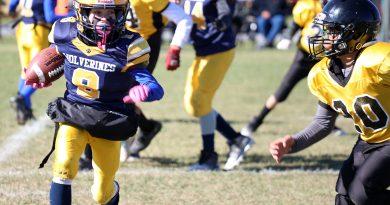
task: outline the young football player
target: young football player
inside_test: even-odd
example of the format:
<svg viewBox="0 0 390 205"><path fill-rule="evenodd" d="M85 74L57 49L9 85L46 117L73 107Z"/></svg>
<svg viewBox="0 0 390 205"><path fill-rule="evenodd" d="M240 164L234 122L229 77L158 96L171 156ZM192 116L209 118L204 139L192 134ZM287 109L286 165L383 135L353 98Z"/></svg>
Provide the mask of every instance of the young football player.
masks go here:
<svg viewBox="0 0 390 205"><path fill-rule="evenodd" d="M341 168L336 186L337 194L335 198L335 205L370 204L381 205L390 204L390 193L387 189L390 185L390 179L387 175L390 171L390 133L389 124L390 102L390 43L374 41L379 32L381 21L379 11L370 0L330 0L316 18L314 23L323 29L323 33L310 38L310 52L313 57L318 58L325 57L313 67L309 74L308 81L310 90L319 100L316 116L310 125L295 135L288 135L272 142L269 149L274 159L279 163L285 154L294 153L306 148L327 136L331 131L338 113L352 119L359 136L350 155Z"/></svg>
<svg viewBox="0 0 390 205"><path fill-rule="evenodd" d="M16 115L17 123L21 125L25 124L27 120L34 119L32 108L31 97L36 89L29 85L25 85L25 74L23 70L37 53L44 48L48 47L49 43L47 38L50 31L51 24L57 19L64 16L54 14L56 3L51 0L26 0L21 6L21 17L15 22L14 26L16 26L16 39L18 47L21 68L22 71L19 79L17 95L10 99L11 105L16 110ZM14 18L17 18L16 8L19 4L19 0L11 0L9 6L9 15ZM69 14L62 14L65 16Z"/></svg>
<svg viewBox="0 0 390 205"><path fill-rule="evenodd" d="M146 64L149 58L150 48L147 43L139 34L125 29L125 23L129 4L128 0L75 0L74 5L76 17L69 17L56 21L48 39L65 58L64 72L67 88L63 98L58 98L49 104L48 114L56 124L55 137L55 160L53 166L53 179L50 191L50 204L71 204L71 184L78 171L78 161L87 143L91 146L93 157L94 181L91 189L94 200L100 204L119 204L119 184L115 180L115 174L119 167L121 141L126 139L135 134L138 124L134 103L158 100L163 97L163 89L156 80L146 69ZM35 87L43 87L48 85L35 85ZM42 167L47 159L48 155L40 166Z"/></svg>
<svg viewBox="0 0 390 205"><path fill-rule="evenodd" d="M280 49L286 49L290 47L293 36L296 31L301 30L301 35L298 44L298 48L294 60L279 86L278 90L268 98L260 113L254 116L241 130L241 134L249 136L259 128L268 114L280 103L286 100L288 96L291 92L295 85L307 76L310 70L319 60L317 59L313 60L309 56L308 37L316 35L322 30L316 26L312 22L314 18L322 9L321 3L325 5L326 1L314 0L299 0L295 5L293 9L293 17L294 23L287 37L280 42L277 46ZM346 133L338 127L334 127L335 134L340 135L345 135Z"/></svg>
<svg viewBox="0 0 390 205"><path fill-rule="evenodd" d="M208 0L201 1L187 0L184 3L185 12L192 15L194 23L193 29L190 36L192 40L196 55L188 72L186 81L184 101L186 111L191 115L200 118L201 135L203 142L203 150L201 151L199 161L190 167L190 171L205 170L215 170L219 168L218 161L218 155L215 151L214 146L214 134L215 130L219 131L227 140L230 147L228 160L224 166L223 170L230 170L237 166L243 159L244 155L249 149L254 142L251 138L242 135L236 132L224 118L212 106L212 102L213 98L232 62L235 52L235 37L231 28L232 14L235 1L217 0L218 1Z"/></svg>

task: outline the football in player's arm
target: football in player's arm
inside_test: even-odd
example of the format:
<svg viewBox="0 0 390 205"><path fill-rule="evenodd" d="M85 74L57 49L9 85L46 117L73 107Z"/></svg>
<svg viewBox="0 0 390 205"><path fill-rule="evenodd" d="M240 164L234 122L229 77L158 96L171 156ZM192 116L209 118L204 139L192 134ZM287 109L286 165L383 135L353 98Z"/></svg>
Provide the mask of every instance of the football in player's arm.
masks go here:
<svg viewBox="0 0 390 205"><path fill-rule="evenodd" d="M308 79L309 89L320 101L313 121L304 129L296 134L277 139L270 144L269 150L274 159L279 163L285 154L294 153L306 148L327 136L334 125L336 117L340 114L352 120L359 135L356 143L350 155L341 168L336 186L337 194L335 198L336 205L366 204L390 204L390 193L387 189L390 185L390 179L387 175L390 171L390 129L389 124L390 102L390 43L376 42L375 37L379 33L381 20L378 10L370 0L334 0L328 2L321 13L316 17L314 23L323 28L322 34L310 38L310 53L315 58L324 58L311 69Z"/></svg>
<svg viewBox="0 0 390 205"><path fill-rule="evenodd" d="M49 36L49 40L59 53L65 56L64 73L66 80L66 89L64 96L49 103L48 114L56 124L54 137L55 145L55 158L53 166L53 179L50 191L50 204L71 204L71 184L78 171L78 161L86 145L90 144L93 154L94 182L91 189L94 200L100 204L119 204L119 185L115 178L116 171L119 167L120 143L135 134L138 124L134 103L158 100L163 97L163 89L156 80L145 68L149 55L150 49L146 41L137 33L131 32L125 28L125 17L128 11L128 0L104 1L103 3L99 0L75 0L74 4L76 17L70 17L58 20L54 25Z"/></svg>

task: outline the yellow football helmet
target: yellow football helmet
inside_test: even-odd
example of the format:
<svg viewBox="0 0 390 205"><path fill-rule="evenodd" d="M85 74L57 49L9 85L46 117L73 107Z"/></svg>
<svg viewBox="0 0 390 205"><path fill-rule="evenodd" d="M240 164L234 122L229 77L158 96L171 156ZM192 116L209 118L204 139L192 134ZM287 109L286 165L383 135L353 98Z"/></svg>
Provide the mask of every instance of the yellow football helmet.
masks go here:
<svg viewBox="0 0 390 205"><path fill-rule="evenodd" d="M117 41L122 34L126 28L125 27L126 17L129 10L129 0L74 0L73 4L76 16L77 22L78 34L84 42L90 45L96 45L104 50L105 50L106 45L109 45ZM99 18L94 16L91 23L90 16L92 9L113 9L115 13L115 19L111 18Z"/></svg>

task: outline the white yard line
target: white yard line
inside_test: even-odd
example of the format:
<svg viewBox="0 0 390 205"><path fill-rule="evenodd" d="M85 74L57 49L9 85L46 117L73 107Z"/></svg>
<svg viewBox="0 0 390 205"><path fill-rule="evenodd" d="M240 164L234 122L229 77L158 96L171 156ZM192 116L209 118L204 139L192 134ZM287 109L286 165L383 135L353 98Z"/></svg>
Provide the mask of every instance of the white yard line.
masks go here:
<svg viewBox="0 0 390 205"><path fill-rule="evenodd" d="M28 140L36 135L41 132L50 121L49 121L48 117L44 116L42 116L37 119L38 120L32 121L23 126L18 132L13 134L6 139L0 146L0 162L7 160L11 156L16 153L17 153L20 148L26 144L24 143L28 141Z"/></svg>
<svg viewBox="0 0 390 205"><path fill-rule="evenodd" d="M188 172L187 169L175 168L177 169L165 168L154 168L132 169L127 169L129 168L123 169L121 167L117 173L118 176L124 176L131 175L129 176L142 175L150 175L161 176L170 175L177 174L175 175L192 174L198 174L202 173L207 174L211 172ZM221 174L230 174L245 173L257 175L276 175L299 174L338 174L339 170L329 169L307 170L299 169L279 170L267 169L258 171L236 170L229 172L224 172L220 171ZM43 175L51 175L52 172L50 167L48 168L38 169L26 171L27 170L16 170L12 169L6 170L0 170L0 177L12 177L10 176L18 177L33 176L38 174ZM93 174L92 170L91 172L79 172L78 175L88 175Z"/></svg>

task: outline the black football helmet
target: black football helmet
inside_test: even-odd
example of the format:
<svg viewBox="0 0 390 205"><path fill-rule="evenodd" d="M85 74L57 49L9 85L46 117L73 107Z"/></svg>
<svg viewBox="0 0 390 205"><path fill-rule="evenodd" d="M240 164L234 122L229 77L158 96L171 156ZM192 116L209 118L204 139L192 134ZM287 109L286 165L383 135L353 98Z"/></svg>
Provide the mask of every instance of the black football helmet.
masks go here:
<svg viewBox="0 0 390 205"><path fill-rule="evenodd" d="M124 32L125 30L125 24L126 18L129 8L129 0L74 0L73 6L76 14L78 35L88 44L96 45L105 49L105 45L109 45L117 41ZM114 9L115 13L115 19L107 19L107 21L103 21L100 19L95 18L92 23L88 20L92 8Z"/></svg>
<svg viewBox="0 0 390 205"><path fill-rule="evenodd" d="M315 24L321 27L323 32L321 34L309 38L309 48L311 57L317 59L328 57L332 58L359 50L363 47L364 44L375 39L380 30L381 19L380 14L376 6L369 0L329 0L320 14L318 14L314 21Z"/></svg>

